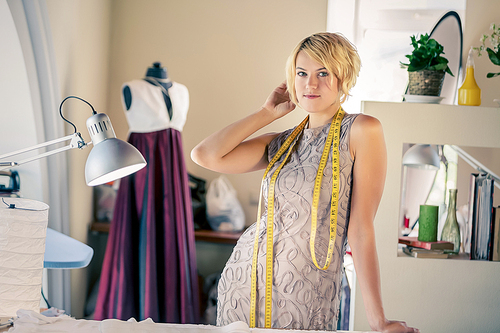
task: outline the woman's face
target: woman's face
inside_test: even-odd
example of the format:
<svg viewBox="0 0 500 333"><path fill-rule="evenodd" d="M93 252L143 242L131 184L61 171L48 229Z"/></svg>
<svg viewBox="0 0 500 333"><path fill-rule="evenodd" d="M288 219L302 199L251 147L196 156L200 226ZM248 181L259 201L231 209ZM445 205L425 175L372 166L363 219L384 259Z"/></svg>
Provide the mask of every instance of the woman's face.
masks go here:
<svg viewBox="0 0 500 333"><path fill-rule="evenodd" d="M324 66L310 58L304 51L300 51L297 57L296 62L295 88L297 99L301 108L310 113L329 113L333 116L340 106L339 95L339 84L338 80L334 74L327 71Z"/></svg>

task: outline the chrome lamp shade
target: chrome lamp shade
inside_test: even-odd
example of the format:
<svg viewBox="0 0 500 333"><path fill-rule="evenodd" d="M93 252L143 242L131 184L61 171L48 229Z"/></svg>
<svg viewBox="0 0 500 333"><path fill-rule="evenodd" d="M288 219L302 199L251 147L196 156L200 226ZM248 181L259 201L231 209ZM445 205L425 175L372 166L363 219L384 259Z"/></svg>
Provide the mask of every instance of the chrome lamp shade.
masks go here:
<svg viewBox="0 0 500 333"><path fill-rule="evenodd" d="M99 113L88 118L86 123L94 147L89 154L85 168L85 176L87 185L92 186L100 185L131 174L143 168L147 164L141 153L132 145L124 141L117 139L108 116L103 113Z"/></svg>
<svg viewBox="0 0 500 333"><path fill-rule="evenodd" d="M74 129L74 133L65 137L59 138L13 152L2 155L0 155L0 171L14 167L42 158L49 156L71 149L77 148L82 149L90 145L85 142L74 124L65 118L62 113L62 106L67 99L74 98L84 102L91 107L93 115L87 119L86 124L94 147L89 154L86 164L85 171L86 183L90 186L94 186L106 183L129 175L145 167L147 163L141 153L132 145L124 141L117 139L108 116L103 113L97 113L89 102L76 96L68 96L60 103L59 112L62 119L70 124ZM23 154L35 150L51 146L69 140L71 142L65 146L38 154L19 161L10 161L2 162L4 159Z"/></svg>
<svg viewBox="0 0 500 333"><path fill-rule="evenodd" d="M425 144L417 144L409 148L403 157L402 165L409 167L423 169L438 170L440 167L440 159L438 154L435 149L432 148L431 145Z"/></svg>

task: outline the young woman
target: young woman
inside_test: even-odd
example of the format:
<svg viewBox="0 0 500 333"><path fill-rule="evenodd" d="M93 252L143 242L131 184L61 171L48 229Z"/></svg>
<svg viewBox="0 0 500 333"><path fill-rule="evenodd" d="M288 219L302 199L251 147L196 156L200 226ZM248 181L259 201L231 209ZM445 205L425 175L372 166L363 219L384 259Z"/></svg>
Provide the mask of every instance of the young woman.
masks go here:
<svg viewBox="0 0 500 333"><path fill-rule="evenodd" d="M360 67L360 59L354 46L340 34L318 33L303 39L292 52L287 63L287 80L275 89L258 111L211 135L194 148L191 154L193 161L211 170L223 173L242 173L266 168L262 185L263 210L259 210L258 222L249 227L239 240L223 271L218 288L218 302L217 325L224 325L240 320L258 327L328 330L336 330L339 308L343 258L348 239L350 246L370 325L373 330L392 332L418 332L403 322L386 320L382 304L373 222L383 190L386 171L386 151L382 128L378 120L366 115L345 113L341 106L356 81ZM297 104L308 113L308 117L298 127L279 133L271 133L248 139L253 133L294 110Z"/></svg>

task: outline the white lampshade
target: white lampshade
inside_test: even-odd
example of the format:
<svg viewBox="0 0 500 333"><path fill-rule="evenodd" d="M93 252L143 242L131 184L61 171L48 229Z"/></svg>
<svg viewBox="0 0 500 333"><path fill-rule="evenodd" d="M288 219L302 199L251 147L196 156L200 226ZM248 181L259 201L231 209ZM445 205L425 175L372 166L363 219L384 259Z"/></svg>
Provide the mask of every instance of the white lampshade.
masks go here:
<svg viewBox="0 0 500 333"><path fill-rule="evenodd" d="M403 156L403 165L414 168L436 170L440 168L440 159L436 150L431 147L431 145L416 144L409 149Z"/></svg>
<svg viewBox="0 0 500 333"><path fill-rule="evenodd" d="M9 197L0 202L0 313L0 317L15 317L18 309L32 310L39 313L41 294L46 233L49 213L49 206L44 203L29 199Z"/></svg>
<svg viewBox="0 0 500 333"><path fill-rule="evenodd" d="M108 116L102 113L98 113L88 118L86 123L94 146L87 159L85 170L85 176L87 185L94 186L106 183L129 175L145 167L147 163L141 153L132 145L124 141L117 139Z"/></svg>

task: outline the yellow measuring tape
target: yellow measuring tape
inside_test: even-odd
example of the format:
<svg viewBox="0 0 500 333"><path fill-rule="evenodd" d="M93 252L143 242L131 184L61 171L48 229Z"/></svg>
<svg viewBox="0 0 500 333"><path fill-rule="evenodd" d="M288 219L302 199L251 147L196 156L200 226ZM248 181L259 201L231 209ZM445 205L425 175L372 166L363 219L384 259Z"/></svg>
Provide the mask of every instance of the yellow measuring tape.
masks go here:
<svg viewBox="0 0 500 333"><path fill-rule="evenodd" d="M314 188L311 215L311 228L310 243L311 255L314 263L318 269L325 270L329 267L332 258L336 236L339 186L339 154L338 149L340 137L340 131L341 123L345 113L340 107L331 124L316 176ZM277 177L282 168L288 159L291 152L296 142L296 138L303 130L308 121L309 117L306 117L294 130L291 134L285 141L268 165L265 171L262 182L264 182L266 176L272 167L287 150L286 156L273 174L270 180L268 193L266 259L265 316L265 327L271 329L272 298L273 260L273 240L274 206L274 190ZM315 241L317 225L317 216L322 178L332 144L333 144L332 161L332 191L330 221L330 237L327 255L324 266L320 267L317 262L315 252ZM250 322L250 327L254 328L256 324L257 280L257 257L258 253L262 192L262 184L261 186L258 210L258 220L256 225L252 264L251 281Z"/></svg>

